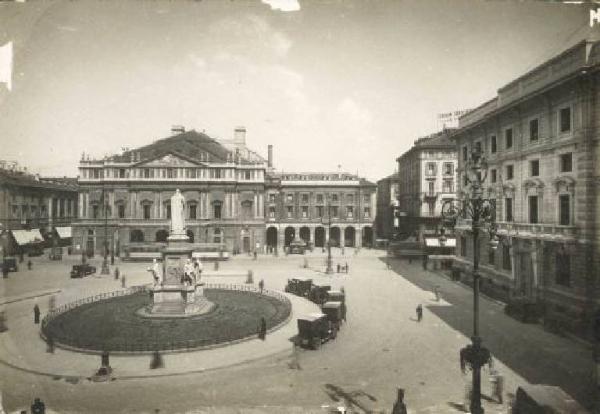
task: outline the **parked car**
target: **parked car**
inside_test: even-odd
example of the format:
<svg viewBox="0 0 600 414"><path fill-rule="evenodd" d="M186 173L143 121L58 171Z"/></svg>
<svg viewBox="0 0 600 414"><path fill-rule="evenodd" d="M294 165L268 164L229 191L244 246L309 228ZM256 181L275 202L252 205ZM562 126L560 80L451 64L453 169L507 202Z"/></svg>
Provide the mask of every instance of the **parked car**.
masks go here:
<svg viewBox="0 0 600 414"><path fill-rule="evenodd" d="M6 267L7 265L8 271L12 271L17 272L18 270L18 266L17 262L18 262L16 257L7 257L5 258L4 259L4 264Z"/></svg>
<svg viewBox="0 0 600 414"><path fill-rule="evenodd" d="M330 302L337 302L341 303L341 315L343 320L345 321L346 319L346 314L347 308L345 298L345 293L342 291L334 291L332 290L327 292L327 301Z"/></svg>
<svg viewBox="0 0 600 414"><path fill-rule="evenodd" d="M63 248L61 247L53 247L50 252L49 255L49 259L52 260L62 260L63 252Z"/></svg>
<svg viewBox="0 0 600 414"><path fill-rule="evenodd" d="M308 297L311 301L319 305L321 305L327 301L328 297L327 298L328 291L331 291L331 286L323 283L313 283L311 290Z"/></svg>
<svg viewBox="0 0 600 414"><path fill-rule="evenodd" d="M71 278L79 278L92 274L96 272L96 268L93 266L88 265L90 264L80 264L78 265L73 265L70 274Z"/></svg>
<svg viewBox="0 0 600 414"><path fill-rule="evenodd" d="M289 279L285 288L285 292L291 293L298 296L307 297L311 289L312 285L312 279L308 278L299 277L295 278Z"/></svg>
<svg viewBox="0 0 600 414"><path fill-rule="evenodd" d="M333 332L333 340L337 336L337 332L340 328L343 320L342 315L342 302L325 302L322 307L322 312L326 315L330 322Z"/></svg>
<svg viewBox="0 0 600 414"><path fill-rule="evenodd" d="M289 249L289 253L292 254L305 254L306 248L307 250L307 245L305 241L299 238L295 238L290 242Z"/></svg>
<svg viewBox="0 0 600 414"><path fill-rule="evenodd" d="M327 315L320 313L315 313L300 317L297 321L298 325L298 341L300 346L307 346L313 349L320 349L321 344L333 338L334 336L332 327Z"/></svg>

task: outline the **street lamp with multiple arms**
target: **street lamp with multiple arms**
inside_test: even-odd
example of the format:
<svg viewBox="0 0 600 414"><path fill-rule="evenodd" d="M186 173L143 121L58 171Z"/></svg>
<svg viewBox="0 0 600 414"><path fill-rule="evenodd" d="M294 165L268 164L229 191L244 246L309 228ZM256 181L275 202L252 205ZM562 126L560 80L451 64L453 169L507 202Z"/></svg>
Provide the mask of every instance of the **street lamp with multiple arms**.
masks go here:
<svg viewBox="0 0 600 414"><path fill-rule="evenodd" d="M329 194L326 194L327 220L323 217L321 219L323 224L327 224L328 228L328 237L326 238L327 250L326 270L326 274L333 274L333 269L331 251L331 244L330 240L331 236L331 206Z"/></svg>
<svg viewBox="0 0 600 414"><path fill-rule="evenodd" d="M498 243L496 234L497 230L495 217L496 207L494 199L487 199L483 197L483 184L487 175L487 165L479 150L474 150L471 154L471 159L466 162L464 170L466 176L467 188L471 191L465 198L458 200L446 200L442 206L442 216L444 223L454 227L459 216L471 218L471 230L473 237L473 290L474 294L473 307L473 329L472 344L460 350L460 359L462 369L467 365L472 369L472 389L470 405L470 412L474 414L482 414L484 411L481 405L481 367L491 361L490 351L481 345L482 340L479 335L479 296L480 284L479 263L480 255L479 236L482 231L487 231L490 237L490 247L496 248Z"/></svg>

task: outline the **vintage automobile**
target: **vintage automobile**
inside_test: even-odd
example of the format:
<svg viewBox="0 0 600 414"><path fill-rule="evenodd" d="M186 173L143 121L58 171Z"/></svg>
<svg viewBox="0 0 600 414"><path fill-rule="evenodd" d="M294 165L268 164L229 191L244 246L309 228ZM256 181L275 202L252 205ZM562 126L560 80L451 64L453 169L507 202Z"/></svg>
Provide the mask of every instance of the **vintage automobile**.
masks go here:
<svg viewBox="0 0 600 414"><path fill-rule="evenodd" d="M328 293L331 289L331 286L322 282L320 283L314 283L309 293L308 298L313 302L319 305L321 305L328 300Z"/></svg>
<svg viewBox="0 0 600 414"><path fill-rule="evenodd" d="M331 324L333 332L333 340L337 336L337 332L340 328L343 320L342 315L342 308L343 304L340 302L325 302L321 308L323 313L326 314Z"/></svg>
<svg viewBox="0 0 600 414"><path fill-rule="evenodd" d="M6 266L9 272L12 271L16 272L18 269L17 258L15 257L8 257L4 258L4 266Z"/></svg>
<svg viewBox="0 0 600 414"><path fill-rule="evenodd" d="M559 387L539 384L533 384L520 386L517 390L515 400L512 411L515 414L552 414L567 413L571 414L588 413L576 400Z"/></svg>
<svg viewBox="0 0 600 414"><path fill-rule="evenodd" d="M303 240L299 238L295 238L290 242L289 249L289 253L292 254L304 254L308 247L307 248L307 243Z"/></svg>
<svg viewBox="0 0 600 414"><path fill-rule="evenodd" d="M88 265L90 264L81 264L77 265L73 265L70 274L71 278L81 278L88 275L92 274L96 272L96 268L93 266Z"/></svg>
<svg viewBox="0 0 600 414"><path fill-rule="evenodd" d="M336 291L332 290L328 292L327 293L327 301L330 302L337 302L341 303L341 315L343 320L345 321L346 319L346 314L347 308L345 298L345 292L336 290Z"/></svg>
<svg viewBox="0 0 600 414"><path fill-rule="evenodd" d="M63 248L61 247L53 247L50 251L49 255L49 259L52 260L62 260L63 252Z"/></svg>
<svg viewBox="0 0 600 414"><path fill-rule="evenodd" d="M28 254L29 257L35 257L40 256L44 254L44 251L43 247L40 242L39 244L32 245L29 249Z"/></svg>
<svg viewBox="0 0 600 414"><path fill-rule="evenodd" d="M298 318L298 344L301 346L307 346L313 349L319 349L322 343L332 339L334 334L331 323L326 315L321 313L315 313L307 315Z"/></svg>
<svg viewBox="0 0 600 414"><path fill-rule="evenodd" d="M289 279L285 288L285 292L291 293L298 296L307 297L311 290L312 284L312 279L308 278L299 277L295 278Z"/></svg>

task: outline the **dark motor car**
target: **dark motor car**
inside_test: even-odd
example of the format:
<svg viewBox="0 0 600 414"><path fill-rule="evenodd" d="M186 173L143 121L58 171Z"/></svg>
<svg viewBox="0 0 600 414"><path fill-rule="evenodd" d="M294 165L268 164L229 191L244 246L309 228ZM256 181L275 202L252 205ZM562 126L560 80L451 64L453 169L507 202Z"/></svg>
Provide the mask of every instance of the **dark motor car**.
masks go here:
<svg viewBox="0 0 600 414"><path fill-rule="evenodd" d="M4 259L4 266L6 266L9 272L10 271L14 271L14 272L18 271L17 257L7 257L5 258Z"/></svg>
<svg viewBox="0 0 600 414"><path fill-rule="evenodd" d="M312 279L308 278L300 277L289 279L285 288L285 292L291 293L295 295L304 297L308 296L312 286Z"/></svg>
<svg viewBox="0 0 600 414"><path fill-rule="evenodd" d="M313 302L319 305L321 305L328 300L328 293L331 289L331 285L329 285L323 282L317 282L319 283L314 283L309 294L308 298Z"/></svg>
<svg viewBox="0 0 600 414"><path fill-rule="evenodd" d="M328 318L331 323L333 339L337 336L337 332L340 328L342 323L342 302L327 302L322 305L322 312L327 315Z"/></svg>
<svg viewBox="0 0 600 414"><path fill-rule="evenodd" d="M305 254L306 248L307 250L307 245L305 241L299 238L295 238L290 242L289 249L289 253L292 254Z"/></svg>
<svg viewBox="0 0 600 414"><path fill-rule="evenodd" d="M80 264L78 265L73 265L72 269L70 273L71 278L78 278L86 276L92 274L96 272L96 268L93 266L88 265L90 264Z"/></svg>
<svg viewBox="0 0 600 414"><path fill-rule="evenodd" d="M322 343L335 337L333 331L331 323L326 315L321 313L314 313L305 316L299 317L297 321L298 323L298 340L300 346L308 346L314 349L319 349Z"/></svg>

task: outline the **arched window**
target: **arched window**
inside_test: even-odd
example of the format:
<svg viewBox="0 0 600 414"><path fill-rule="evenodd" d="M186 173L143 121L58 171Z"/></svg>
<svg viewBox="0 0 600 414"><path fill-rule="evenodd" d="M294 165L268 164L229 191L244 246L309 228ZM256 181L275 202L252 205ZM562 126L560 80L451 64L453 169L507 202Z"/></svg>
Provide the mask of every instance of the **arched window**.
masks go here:
<svg viewBox="0 0 600 414"><path fill-rule="evenodd" d="M142 231L138 229L133 229L135 230L131 230L130 237L130 242L144 242L144 234Z"/></svg>
<svg viewBox="0 0 600 414"><path fill-rule="evenodd" d="M216 243L221 243L222 241L222 233L221 229L217 228L214 229L213 238L213 242Z"/></svg>

